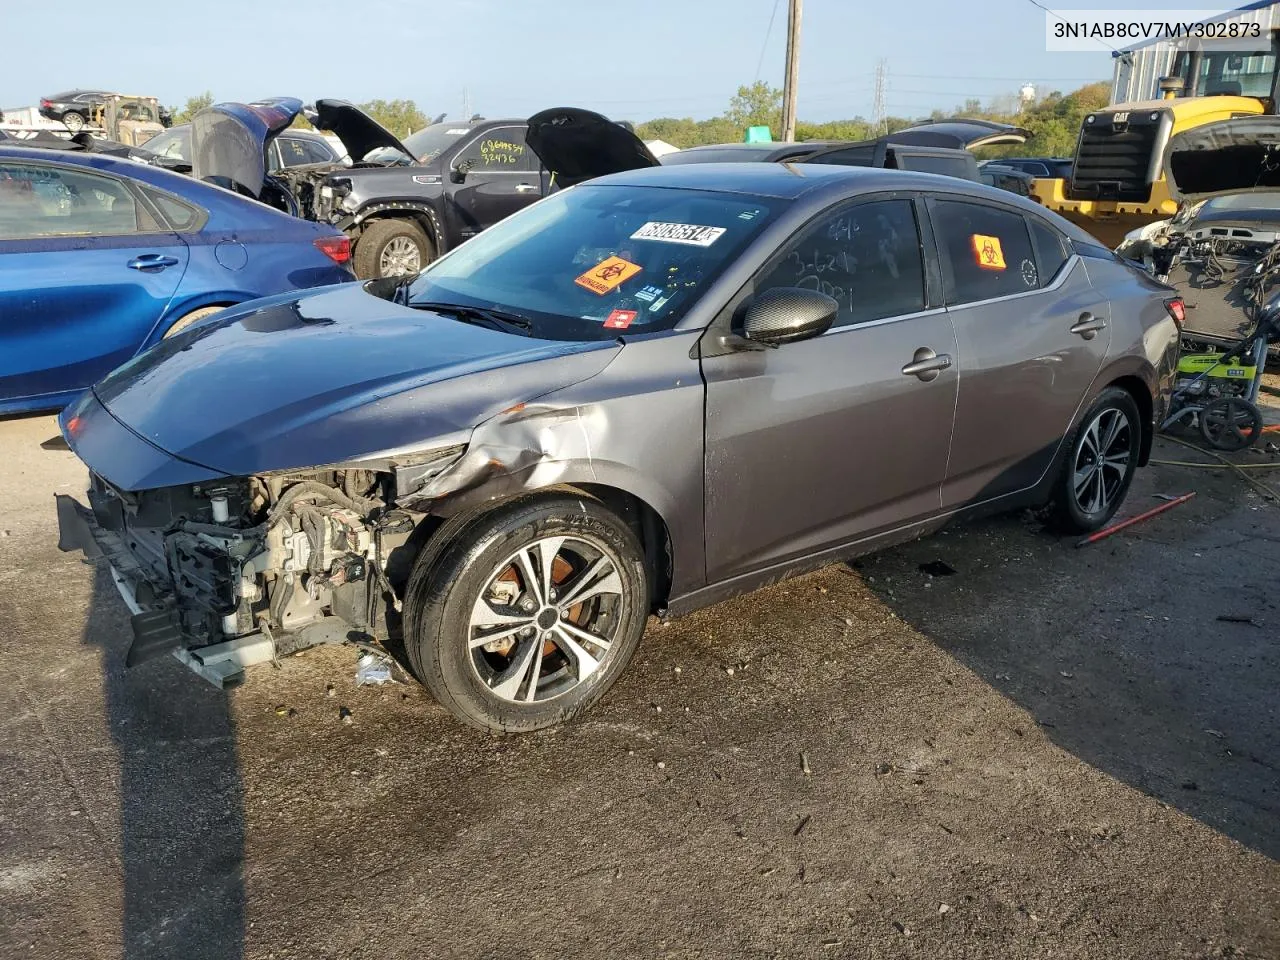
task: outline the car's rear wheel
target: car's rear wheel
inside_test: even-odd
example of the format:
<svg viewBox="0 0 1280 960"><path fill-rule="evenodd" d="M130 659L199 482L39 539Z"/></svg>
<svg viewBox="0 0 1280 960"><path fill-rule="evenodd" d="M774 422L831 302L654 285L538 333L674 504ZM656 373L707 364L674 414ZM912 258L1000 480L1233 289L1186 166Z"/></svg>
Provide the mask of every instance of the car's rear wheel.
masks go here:
<svg viewBox="0 0 1280 960"><path fill-rule="evenodd" d="M179 318L163 333L163 338L169 338L186 329L197 322L224 309L222 306L211 306L195 310Z"/></svg>
<svg viewBox="0 0 1280 960"><path fill-rule="evenodd" d="M1108 387L1096 400L1081 419L1071 439L1066 458L1054 491L1052 506L1055 525L1064 532L1079 533L1097 531L1112 518L1123 501L1132 482L1139 460L1142 438L1142 423L1136 403L1128 392L1118 387Z"/></svg>
<svg viewBox="0 0 1280 960"><path fill-rule="evenodd" d="M426 267L436 256L435 247L421 228L410 220L392 218L375 221L365 229L355 246L354 267L359 278L366 279L414 274Z"/></svg>
<svg viewBox="0 0 1280 960"><path fill-rule="evenodd" d="M442 550L424 549L409 580L404 607L406 651L418 676L438 700L458 718L477 728L500 733L527 732L559 724L597 701L615 681L634 653L645 624L648 592L642 549L627 524L587 496L556 495L521 500L471 519L455 532Z"/></svg>
<svg viewBox="0 0 1280 960"><path fill-rule="evenodd" d="M81 114L70 110L63 115L62 121L71 134L74 135L82 131L86 124L86 118Z"/></svg>

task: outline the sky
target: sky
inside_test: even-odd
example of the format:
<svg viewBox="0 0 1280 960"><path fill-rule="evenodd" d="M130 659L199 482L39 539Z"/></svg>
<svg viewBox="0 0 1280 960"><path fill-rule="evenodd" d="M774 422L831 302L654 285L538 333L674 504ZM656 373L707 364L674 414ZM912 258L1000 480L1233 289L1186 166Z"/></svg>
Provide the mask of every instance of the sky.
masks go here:
<svg viewBox="0 0 1280 960"><path fill-rule="evenodd" d="M464 106L487 117L524 116L550 106L581 106L637 122L663 116L706 118L723 112L738 86L759 79L782 86L787 0L555 0L304 0L290 4L243 0L154 4L135 0L60 0L57 22L102 26L100 39L67 45L50 36L44 5L7 0L0 70L0 109L32 105L41 97L79 86L153 95L176 107L207 89L219 100L252 100L270 96L329 97L355 101L409 98L429 115L461 116ZM913 117L960 106L967 99L1013 94L1028 81L1042 93L1112 78L1111 53L1050 53L1045 50L1045 12L1025 0L804 0L798 114L802 120L819 121L872 115L876 61L886 60L886 113ZM1212 0L1181 4L1155 0L1123 0L1123 6L1167 13L1178 7L1217 8ZM1113 7L1100 1L1048 3L1054 9Z"/></svg>

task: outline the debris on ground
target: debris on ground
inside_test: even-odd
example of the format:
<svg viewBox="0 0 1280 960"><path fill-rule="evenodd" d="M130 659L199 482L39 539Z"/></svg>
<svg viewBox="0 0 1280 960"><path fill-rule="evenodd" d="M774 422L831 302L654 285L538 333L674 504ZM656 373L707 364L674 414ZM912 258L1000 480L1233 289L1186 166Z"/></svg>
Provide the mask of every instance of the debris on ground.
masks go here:
<svg viewBox="0 0 1280 960"><path fill-rule="evenodd" d="M391 659L385 655L369 652L362 655L357 662L356 679L357 686L368 685L381 685L394 682Z"/></svg>
<svg viewBox="0 0 1280 960"><path fill-rule="evenodd" d="M811 815L805 815L799 822L792 835L798 837L811 821Z"/></svg>
<svg viewBox="0 0 1280 960"><path fill-rule="evenodd" d="M1256 627L1260 627L1261 623L1253 617L1243 615L1221 614L1216 619L1221 622L1231 623L1244 624Z"/></svg>
<svg viewBox="0 0 1280 960"><path fill-rule="evenodd" d="M801 760L801 771L806 777L811 775L811 770L809 764L808 757L806 752L801 752L800 756Z"/></svg>
<svg viewBox="0 0 1280 960"><path fill-rule="evenodd" d="M334 697L336 693L335 688L333 684L327 684L325 692L327 697Z"/></svg>
<svg viewBox="0 0 1280 960"><path fill-rule="evenodd" d="M353 723L353 715L351 710L345 706L339 706L339 717L342 722L348 724Z"/></svg>

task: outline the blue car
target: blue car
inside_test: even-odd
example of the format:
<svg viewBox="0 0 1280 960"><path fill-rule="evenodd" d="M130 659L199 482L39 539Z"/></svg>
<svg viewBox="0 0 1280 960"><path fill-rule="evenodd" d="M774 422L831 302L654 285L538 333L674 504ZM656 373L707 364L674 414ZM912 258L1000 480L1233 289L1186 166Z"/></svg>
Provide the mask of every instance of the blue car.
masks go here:
<svg viewBox="0 0 1280 960"><path fill-rule="evenodd" d="M62 408L86 388L152 344L223 307L279 293L350 281L350 241L334 228L290 217L258 202L169 171L102 154L55 151L0 145L0 414Z"/></svg>

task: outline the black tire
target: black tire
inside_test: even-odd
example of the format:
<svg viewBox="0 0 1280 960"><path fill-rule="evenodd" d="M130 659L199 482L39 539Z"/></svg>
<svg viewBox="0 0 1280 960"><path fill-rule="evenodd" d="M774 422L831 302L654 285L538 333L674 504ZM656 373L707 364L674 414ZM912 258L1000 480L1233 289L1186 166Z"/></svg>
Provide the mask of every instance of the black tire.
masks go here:
<svg viewBox="0 0 1280 960"><path fill-rule="evenodd" d="M186 329L198 321L226 309L221 306L212 306L194 310L175 321L163 334L163 339L169 338Z"/></svg>
<svg viewBox="0 0 1280 960"><path fill-rule="evenodd" d="M630 527L592 498L569 493L522 497L493 510L461 517L441 528L420 554L408 581L404 609L404 648L418 677L444 707L469 726L498 734L529 732L563 723L604 696L631 659L645 627L649 594L642 549ZM551 539L566 538L546 567L553 573L552 589L561 587L571 603L577 586L616 582L616 587L559 612L545 623L548 606L537 607L534 613L521 610L516 602L531 601L523 569L530 569L537 579L541 569L520 567L519 553L528 547L535 553ZM583 645L584 661L570 654L582 633L560 636L569 627L609 640L607 648ZM475 641L517 628L532 633L511 638L509 652L478 645ZM476 625L476 611L484 609L506 619L490 628ZM518 594L502 602L483 599L501 585ZM558 562L572 569L555 580ZM592 578L589 569L609 572Z"/></svg>
<svg viewBox="0 0 1280 960"><path fill-rule="evenodd" d="M437 257L435 246L420 227L411 220L396 218L378 219L368 225L355 244L353 263L357 276L361 279L377 279L384 276L393 276L416 272L424 268ZM418 261L417 269L393 270L384 271L384 255L392 245L403 245L407 242L415 247Z"/></svg>
<svg viewBox="0 0 1280 960"><path fill-rule="evenodd" d="M1143 425L1137 405L1129 392L1117 387L1107 387L1080 419L1070 438L1052 495L1050 516L1054 527L1064 533L1089 533L1104 527L1111 519L1125 498L1137 468L1141 448ZM1105 444L1102 457L1108 462L1100 467L1090 448ZM1108 445L1106 441L1113 421L1119 430ZM1122 446L1126 455L1122 465L1118 462Z"/></svg>
<svg viewBox="0 0 1280 960"><path fill-rule="evenodd" d="M62 116L62 121L70 133L74 136L83 130L87 122L85 116L75 111L68 111Z"/></svg>

